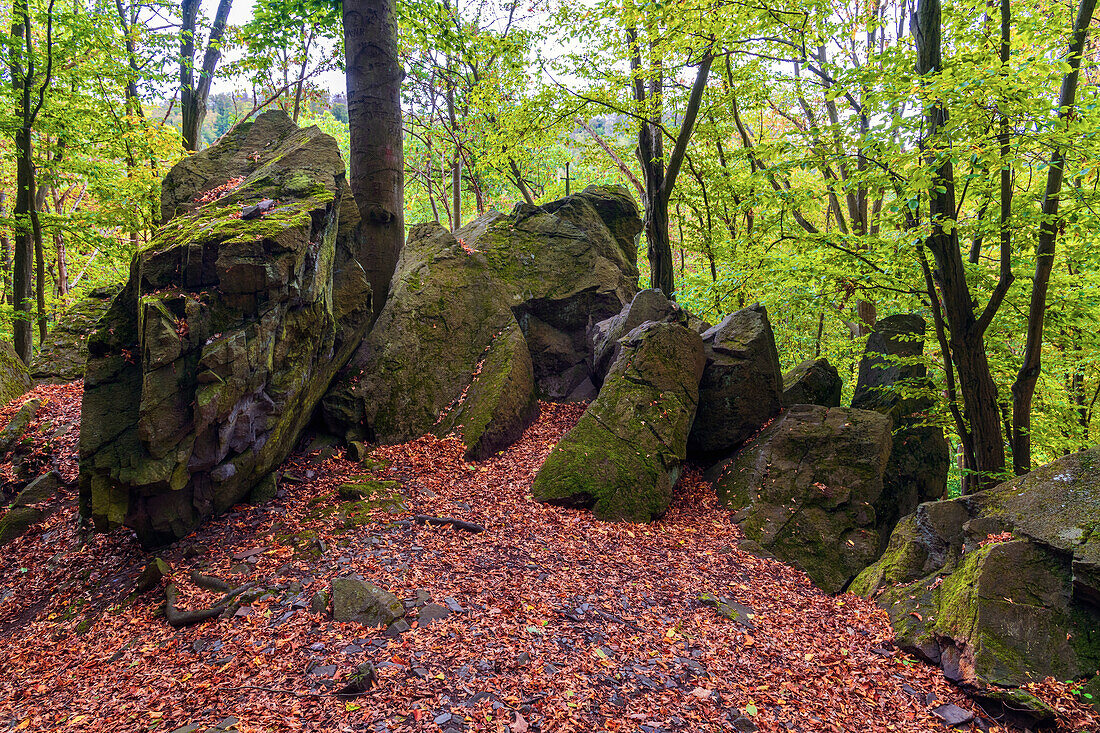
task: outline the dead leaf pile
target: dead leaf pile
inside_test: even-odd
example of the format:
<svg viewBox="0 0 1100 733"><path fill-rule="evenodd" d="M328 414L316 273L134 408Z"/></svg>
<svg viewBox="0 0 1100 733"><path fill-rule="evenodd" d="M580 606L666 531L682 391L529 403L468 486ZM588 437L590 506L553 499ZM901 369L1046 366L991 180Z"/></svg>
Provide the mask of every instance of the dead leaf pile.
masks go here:
<svg viewBox="0 0 1100 733"><path fill-rule="evenodd" d="M0 554L0 730L171 731L186 724L234 726L239 731L490 731L496 733L618 731L925 731L942 729L925 696L982 712L938 671L889 648L890 631L884 612L860 597L824 595L797 570L738 550L739 532L697 471L687 471L668 516L653 525L604 524L586 512L536 504L528 494L535 473L557 440L576 422L585 406L542 404L542 416L512 448L482 463L465 462L460 440L427 438L375 450L375 477L399 483L400 495L341 501L337 488L367 470L338 453L298 453L285 464L279 497L261 506L238 506L160 554L172 567L182 606L201 609L217 598L189 581L190 570L240 583L256 581L266 592L229 616L174 631L161 615L163 592L130 593L148 558L125 529L104 536L80 532L72 505ZM316 592L328 590L332 578L354 573L405 600L411 629L401 634L333 621L309 609ZM1061 685L1052 681L1032 690L1059 708L1065 731L1095 730L1096 719ZM345 699L334 695L364 663L372 663L377 683L361 696ZM417 515L454 518L486 527L480 534L411 521ZM735 623L699 599L706 594L752 609ZM442 617L422 624L416 619L430 601Z"/></svg>

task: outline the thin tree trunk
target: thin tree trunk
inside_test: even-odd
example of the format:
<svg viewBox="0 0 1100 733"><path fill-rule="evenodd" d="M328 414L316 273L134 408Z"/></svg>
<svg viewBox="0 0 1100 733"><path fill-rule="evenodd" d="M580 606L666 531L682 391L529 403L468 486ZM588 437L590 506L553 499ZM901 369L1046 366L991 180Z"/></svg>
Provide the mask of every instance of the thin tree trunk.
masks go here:
<svg viewBox="0 0 1100 733"><path fill-rule="evenodd" d="M32 340L31 311L33 307L31 287L36 232L40 240L41 232L35 208L36 197L32 139L33 127L52 79L53 4L51 0L47 14L46 40L47 62L45 73L37 92L37 100L32 104L31 84L36 78L34 49L28 0L17 0L13 5L11 39L9 50L10 73L15 94L20 125L14 135L17 192L13 215L16 225L13 280L13 338L15 351L24 362L29 364L32 352Z"/></svg>
<svg viewBox="0 0 1100 733"><path fill-rule="evenodd" d="M631 184L644 200L645 194L645 190L643 184L633 172L611 147L605 142L601 136L584 121L578 117L574 121L585 130L616 165L624 176Z"/></svg>
<svg viewBox="0 0 1100 733"><path fill-rule="evenodd" d="M993 311L987 306L981 321L976 317L967 283L956 228L944 226L944 221L954 221L956 201L952 160L937 151L947 123L947 111L939 101L930 101L925 108L925 136L921 139L922 156L933 174L928 206L932 231L924 244L933 255L950 337L949 346L958 373L960 390L974 445L978 488L987 488L1001 480L1005 464L1000 418L997 408L997 390L990 371L984 340L984 329ZM913 20L913 34L917 51L917 73L927 78L939 73L942 67L941 24L941 0L919 0Z"/></svg>
<svg viewBox="0 0 1100 733"><path fill-rule="evenodd" d="M531 205L535 205L535 199L514 158L510 156L509 159L510 168L517 186L526 202Z"/></svg>
<svg viewBox="0 0 1100 733"><path fill-rule="evenodd" d="M297 124L299 118L300 108L304 90L305 76L308 60L308 55L314 34L314 28L311 26L304 46L303 59L300 68L294 99L292 120Z"/></svg>
<svg viewBox="0 0 1100 733"><path fill-rule="evenodd" d="M674 146L666 167L661 126L663 74L660 60L651 59L653 70L648 92L643 78L641 53L636 28L627 28L627 39L630 51L630 66L633 78L633 93L639 112L646 120L639 126L637 151L643 173L646 215L645 228L650 266L650 286L661 289L669 298L675 296L674 264L669 236L669 200L692 133L713 59L709 48L703 56ZM651 39L651 54L655 54L655 42Z"/></svg>
<svg viewBox="0 0 1100 733"><path fill-rule="evenodd" d="M11 262L12 253L11 242L7 230L0 230L0 270L3 280L0 284L0 303L10 302ZM7 201L8 195L7 191L0 191L0 216L6 216Z"/></svg>
<svg viewBox="0 0 1100 733"><path fill-rule="evenodd" d="M404 237L403 197L404 173L400 87L404 74L398 58L396 0L344 0L343 8L349 123L351 138L350 162L352 190L362 219L364 249L357 254L372 286L375 314L379 313L386 300Z"/></svg>
<svg viewBox="0 0 1100 733"><path fill-rule="evenodd" d="M1013 469L1018 474L1029 472L1031 465L1031 407L1041 367L1041 355L1047 296L1051 271L1053 267L1059 223L1059 205L1064 173L1065 151L1059 147L1052 151L1044 194L1027 326L1027 335L1021 368L1012 387L1013 403ZM1096 5L1096 0L1081 0L1073 28L1073 36L1065 59L1070 68L1062 80L1058 101L1058 118L1067 124L1074 112L1081 57Z"/></svg>

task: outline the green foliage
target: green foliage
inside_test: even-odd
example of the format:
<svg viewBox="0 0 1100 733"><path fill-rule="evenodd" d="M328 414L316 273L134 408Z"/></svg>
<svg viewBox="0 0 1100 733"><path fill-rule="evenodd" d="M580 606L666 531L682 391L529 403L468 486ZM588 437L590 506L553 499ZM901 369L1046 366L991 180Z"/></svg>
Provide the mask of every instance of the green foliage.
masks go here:
<svg viewBox="0 0 1100 733"><path fill-rule="evenodd" d="M1100 384L1100 267L1096 254L1100 143L1100 97L1095 60L1086 57L1076 113L1060 121L1055 106L1074 9L1056 4L1011 5L1011 56L1004 66L998 57L999 31L984 1L945 2L943 72L918 80L907 5L897 0L869 5L800 0L779 8L699 2L518 2L514 0L407 0L399 5L405 119L406 221L438 220L451 225L452 165L460 159L463 222L490 208L509 209L525 189L537 203L564 195L566 162L573 192L593 183L622 183L638 197L637 119L661 106L665 155L671 150L703 49L717 54L670 207L679 301L711 322L753 301L768 305L784 368L818 355L836 364L850 396L869 321L896 312L916 312L935 322L921 263L933 177L921 156L922 106L937 100L949 111L948 123L928 150L955 167L958 214L946 225L959 233L970 291L980 313L999 280L999 171L1012 171L1013 201L1007 224L1015 280L984 337L999 400L1007 411L1023 347L1044 185L1052 148L1067 152L1059 235L1043 337L1043 366L1031 417L1036 463L1094 443L1093 416ZM125 279L131 256L159 223L159 179L181 155L174 97L179 39L170 22L179 9L165 0L133 6L90 0L54 5L51 47L46 49L47 3L31 0L35 63L40 74L50 51L55 75L33 134L39 186L46 191L41 214L49 308L65 307L63 280L78 290ZM343 64L340 3L323 0L256 0L251 21L229 31L220 76L247 90L212 94L202 138L209 144L258 108L276 104L335 137L348 158L348 110L344 97L320 81ZM0 235L7 239L27 222L13 222L15 109L11 84L1 87ZM949 366L931 332L925 352L937 400L930 419L955 433L947 392ZM633 27L645 49L645 62L632 71L626 34ZM0 338L10 329L10 294L0 306ZM1006 156L997 137L1002 114L1011 132ZM633 101L636 80L651 90L645 106ZM10 293L10 266L3 265L4 290ZM14 39L3 36L5 59Z"/></svg>

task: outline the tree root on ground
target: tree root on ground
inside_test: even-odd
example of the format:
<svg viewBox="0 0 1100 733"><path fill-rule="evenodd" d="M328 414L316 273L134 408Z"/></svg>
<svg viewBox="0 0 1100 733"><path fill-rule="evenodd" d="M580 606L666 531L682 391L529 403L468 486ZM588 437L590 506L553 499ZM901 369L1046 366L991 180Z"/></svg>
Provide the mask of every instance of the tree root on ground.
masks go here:
<svg viewBox="0 0 1100 733"><path fill-rule="evenodd" d="M199 587L207 590L224 593L230 593L234 588L231 584L224 580L215 576L201 574L196 570L191 570L189 576L192 582Z"/></svg>
<svg viewBox="0 0 1100 733"><path fill-rule="evenodd" d="M438 517L423 515L415 515L414 520L420 524L426 524L438 526L445 526L447 525L473 533L479 533L487 531L484 526L474 523L452 518Z"/></svg>
<svg viewBox="0 0 1100 733"><path fill-rule="evenodd" d="M191 611L183 611L177 608L178 591L174 582L169 582L165 588L165 595L166 599L165 614L169 624L175 628L180 628L185 626L199 623L219 616L228 609L235 599L247 591L255 587L257 583L248 583L227 592L219 602L208 608Z"/></svg>

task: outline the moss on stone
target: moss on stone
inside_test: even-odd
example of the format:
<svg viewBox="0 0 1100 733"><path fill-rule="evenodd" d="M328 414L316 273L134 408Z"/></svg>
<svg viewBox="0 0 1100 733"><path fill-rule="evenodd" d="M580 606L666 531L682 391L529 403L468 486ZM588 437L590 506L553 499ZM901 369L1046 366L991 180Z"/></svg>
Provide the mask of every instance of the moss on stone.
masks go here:
<svg viewBox="0 0 1100 733"><path fill-rule="evenodd" d="M623 350L611 368L600 394L584 413L577 425L560 440L536 476L531 492L536 500L588 507L601 519L647 522L665 513L686 454L686 444L698 397L698 384L704 365L702 342L698 334L679 324L650 323L635 330L623 340Z"/></svg>
<svg viewBox="0 0 1100 733"><path fill-rule="evenodd" d="M10 343L0 341L0 405L5 405L29 391L33 384L30 374L26 366L18 356Z"/></svg>
<svg viewBox="0 0 1100 733"><path fill-rule="evenodd" d="M908 515L902 519L894 529L887 548L877 561L863 570L852 582L848 591L854 594L869 597L879 588L888 585L910 582L919 575L927 559L927 552L920 542L915 515Z"/></svg>
<svg viewBox="0 0 1100 733"><path fill-rule="evenodd" d="M338 487L337 494L344 499L367 499L400 494L400 485L397 481L382 480L366 477L360 477L350 482L342 484Z"/></svg>

